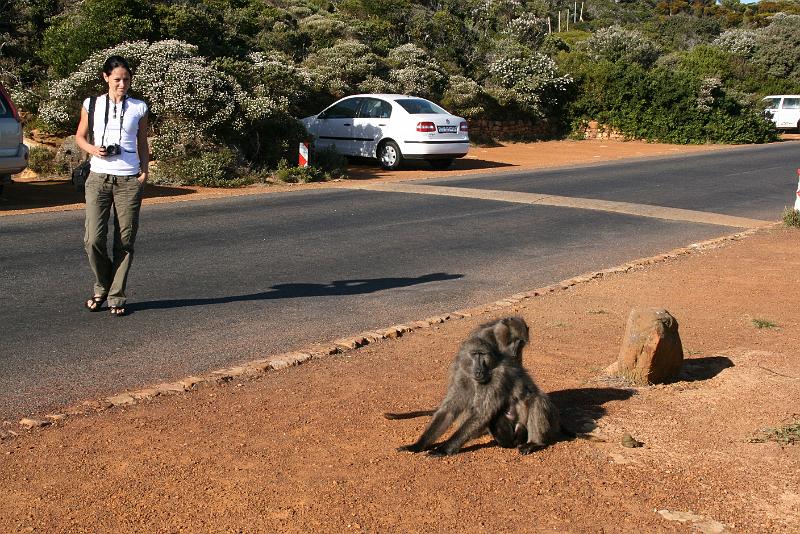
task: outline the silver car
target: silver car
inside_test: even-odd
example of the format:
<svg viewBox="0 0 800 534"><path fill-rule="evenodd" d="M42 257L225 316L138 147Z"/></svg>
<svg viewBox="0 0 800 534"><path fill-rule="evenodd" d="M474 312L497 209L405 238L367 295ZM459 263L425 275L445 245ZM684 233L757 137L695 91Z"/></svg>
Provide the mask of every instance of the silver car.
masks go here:
<svg viewBox="0 0 800 534"><path fill-rule="evenodd" d="M23 142L23 131L20 116L4 87L0 83L0 194L4 185L10 182L12 174L18 173L25 169L28 163L29 149Z"/></svg>

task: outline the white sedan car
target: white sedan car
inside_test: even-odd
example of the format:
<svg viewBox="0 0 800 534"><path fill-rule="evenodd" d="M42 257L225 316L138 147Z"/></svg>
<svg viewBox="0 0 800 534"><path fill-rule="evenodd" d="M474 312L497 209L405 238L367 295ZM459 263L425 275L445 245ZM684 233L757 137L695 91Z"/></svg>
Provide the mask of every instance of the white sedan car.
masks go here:
<svg viewBox="0 0 800 534"><path fill-rule="evenodd" d="M332 148L342 155L377 158L382 167L389 169L397 169L405 159L427 159L434 168L448 168L454 159L465 156L469 149L468 123L465 119L451 114L439 106L425 99L413 96L392 94L363 94L346 97L334 103L319 114L301 119L301 123L314 138L316 149Z"/></svg>

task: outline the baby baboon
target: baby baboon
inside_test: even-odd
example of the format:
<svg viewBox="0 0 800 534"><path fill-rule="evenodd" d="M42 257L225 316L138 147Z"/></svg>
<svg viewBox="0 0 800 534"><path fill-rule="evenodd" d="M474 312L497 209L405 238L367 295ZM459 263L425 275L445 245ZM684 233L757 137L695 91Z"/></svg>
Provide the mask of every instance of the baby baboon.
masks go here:
<svg viewBox="0 0 800 534"><path fill-rule="evenodd" d="M516 376L517 359L515 355L521 352L528 339L528 328L524 320L518 317L510 317L482 325L475 329L463 343L450 367L448 387L445 397L433 414L432 419L418 440L413 444L402 446L398 450L416 452L430 449L430 454L438 456L455 454L467 441L483 434L492 427L492 431L500 434L498 441L509 447L516 446L518 439L515 435L516 423L519 419L515 414L513 422L506 414L512 409L517 410L518 401L511 402L513 381L507 379L506 364L512 365L508 372ZM446 441L434 447L435 442L458 418L463 418L462 424ZM408 414L385 413L386 418L394 419L425 415L425 410Z"/></svg>
<svg viewBox="0 0 800 534"><path fill-rule="evenodd" d="M521 454L529 454L557 441L561 438L576 438L575 433L563 427L560 420L559 410L545 393L541 391L522 364L522 349L514 353L507 353L507 364L503 366L503 375L496 378L508 382L502 389L509 391L508 409L495 417L490 425L493 434L500 445L509 448L516 446Z"/></svg>

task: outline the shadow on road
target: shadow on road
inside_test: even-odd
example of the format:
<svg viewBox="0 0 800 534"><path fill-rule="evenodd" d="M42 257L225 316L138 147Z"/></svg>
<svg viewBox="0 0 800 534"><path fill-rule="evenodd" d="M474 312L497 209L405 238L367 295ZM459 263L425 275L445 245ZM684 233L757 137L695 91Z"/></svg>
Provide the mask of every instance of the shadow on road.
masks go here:
<svg viewBox="0 0 800 534"><path fill-rule="evenodd" d="M84 193L76 191L69 180L53 180L16 181L4 187L2 197L0 197L0 211L43 208L85 203ZM145 189L144 198L165 197L176 197L190 194L195 191L190 188L180 188L148 184Z"/></svg>
<svg viewBox="0 0 800 534"><path fill-rule="evenodd" d="M328 284L304 283L279 284L271 287L269 291L235 296L186 299L170 299L138 302L129 304L125 307L129 313L146 310L176 308L261 300L298 298L320 296L339 296L372 293L389 289L411 286L430 282L451 280L463 278L463 274L432 273L416 277L398 277L367 279L339 280Z"/></svg>
<svg viewBox="0 0 800 534"><path fill-rule="evenodd" d="M402 175L403 171L429 171L433 170L429 162L418 160L409 160L404 162L402 168L397 171L388 171L381 168L374 160L363 158L350 158L347 173L349 179L357 180L362 179L372 179L379 178L391 175ZM449 169L436 171L445 174L449 171L455 171L479 169L486 169L506 167L513 167L517 165L508 163L477 159L465 158L460 158L455 160Z"/></svg>

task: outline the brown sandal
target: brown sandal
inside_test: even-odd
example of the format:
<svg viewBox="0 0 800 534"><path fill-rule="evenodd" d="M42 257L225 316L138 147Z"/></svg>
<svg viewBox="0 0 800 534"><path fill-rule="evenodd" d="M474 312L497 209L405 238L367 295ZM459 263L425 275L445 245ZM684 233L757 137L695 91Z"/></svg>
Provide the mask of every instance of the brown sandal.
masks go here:
<svg viewBox="0 0 800 534"><path fill-rule="evenodd" d="M101 310L103 304L106 300L106 296L100 296L96 295L86 300L84 304L87 309L92 312L97 312Z"/></svg>
<svg viewBox="0 0 800 534"><path fill-rule="evenodd" d="M117 317L121 317L125 315L126 311L124 307L120 306L110 306L109 309L112 316Z"/></svg>

